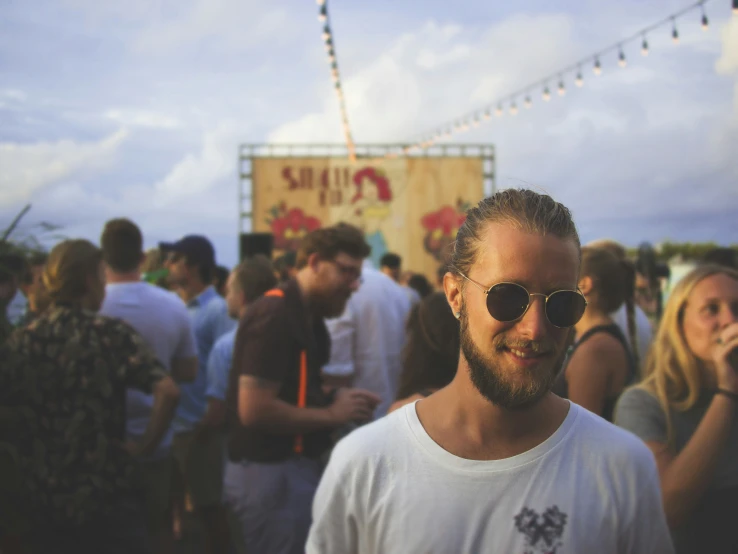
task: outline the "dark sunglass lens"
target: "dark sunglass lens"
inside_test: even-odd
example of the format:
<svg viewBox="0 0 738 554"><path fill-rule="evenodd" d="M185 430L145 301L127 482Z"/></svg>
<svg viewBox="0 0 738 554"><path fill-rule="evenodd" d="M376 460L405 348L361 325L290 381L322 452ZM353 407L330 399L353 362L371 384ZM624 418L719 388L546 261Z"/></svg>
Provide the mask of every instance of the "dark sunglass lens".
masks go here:
<svg viewBox="0 0 738 554"><path fill-rule="evenodd" d="M557 291L550 296L546 305L546 311L547 317L552 324L557 327L572 327L580 320L584 313L586 306L585 298L577 292L573 291Z"/></svg>
<svg viewBox="0 0 738 554"><path fill-rule="evenodd" d="M487 295L487 307L490 314L493 318L501 322L508 322L516 320L524 314L529 304L529 296L526 290L522 286L514 284L503 283L494 286Z"/></svg>

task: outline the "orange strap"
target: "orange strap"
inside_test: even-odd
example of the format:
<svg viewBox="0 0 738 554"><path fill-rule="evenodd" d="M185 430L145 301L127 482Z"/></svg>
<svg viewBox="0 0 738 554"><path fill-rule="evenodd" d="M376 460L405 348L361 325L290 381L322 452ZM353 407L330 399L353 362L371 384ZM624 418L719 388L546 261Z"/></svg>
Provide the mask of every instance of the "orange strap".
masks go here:
<svg viewBox="0 0 738 554"><path fill-rule="evenodd" d="M307 354L304 350L301 352L300 367L300 371L298 397L298 408L302 408L306 407L307 391L307 379L308 375L307 358ZM297 435L295 438L294 451L297 455L303 453L303 439L302 435Z"/></svg>
<svg viewBox="0 0 738 554"><path fill-rule="evenodd" d="M308 376L307 351L303 350L300 357L300 366L299 383L297 404L298 408L302 408L306 407L307 395L307 382ZM295 438L294 451L297 455L303 453L303 439L302 435L297 435ZM266 292L264 296L271 297L284 297L284 291L280 289L276 288Z"/></svg>

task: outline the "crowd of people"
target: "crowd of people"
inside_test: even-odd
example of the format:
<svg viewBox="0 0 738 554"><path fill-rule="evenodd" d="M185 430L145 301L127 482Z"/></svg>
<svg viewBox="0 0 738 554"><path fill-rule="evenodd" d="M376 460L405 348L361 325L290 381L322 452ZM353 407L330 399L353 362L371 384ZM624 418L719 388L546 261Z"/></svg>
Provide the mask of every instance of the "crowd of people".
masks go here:
<svg viewBox="0 0 738 554"><path fill-rule="evenodd" d="M654 321L641 293L643 272L616 241L602 240L582 246L570 210L550 197L525 189L506 189L468 210L448 260L432 283L423 275L404 272L398 254L386 253L377 269L367 259L371 251L361 230L343 222L308 233L295 254L248 257L231 270L218 265L211 241L194 234L144 253L142 231L129 219L107 221L97 246L86 240L64 240L46 255L0 257L0 553L171 553L181 550L184 523L190 518L202 529L206 554L478 553L737 553L738 538L730 526L738 512L738 276L735 257L714 254L678 282ZM11 324L5 309L19 287L28 305Z"/></svg>

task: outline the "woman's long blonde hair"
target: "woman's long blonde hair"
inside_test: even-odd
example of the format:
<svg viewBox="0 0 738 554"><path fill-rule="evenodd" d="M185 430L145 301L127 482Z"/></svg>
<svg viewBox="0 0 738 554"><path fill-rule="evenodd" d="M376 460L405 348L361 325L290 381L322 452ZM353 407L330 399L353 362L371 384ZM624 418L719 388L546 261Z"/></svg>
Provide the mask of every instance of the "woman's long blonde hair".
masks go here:
<svg viewBox="0 0 738 554"><path fill-rule="evenodd" d="M694 406L699 398L704 385L703 364L690 349L686 341L683 326L684 311L689 297L697 284L712 275L724 274L738 281L738 272L729 268L713 265L704 265L693 270L678 282L668 300L657 332L647 358L644 370L644 380L639 386L644 388L656 396L666 416L668 442L673 445L673 431L671 417L671 410L682 412L688 410Z"/></svg>

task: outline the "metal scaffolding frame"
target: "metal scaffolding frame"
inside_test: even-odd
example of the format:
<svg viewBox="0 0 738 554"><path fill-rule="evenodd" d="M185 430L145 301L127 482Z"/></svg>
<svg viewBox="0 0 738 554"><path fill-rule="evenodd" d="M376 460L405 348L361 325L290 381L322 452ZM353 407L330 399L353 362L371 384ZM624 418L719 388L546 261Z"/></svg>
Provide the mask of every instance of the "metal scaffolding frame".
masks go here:
<svg viewBox="0 0 738 554"><path fill-rule="evenodd" d="M252 160L259 158L320 158L325 157L348 158L348 150L345 144L241 144L238 148L238 171L239 185L237 198L239 215L238 234L253 232L253 185ZM418 152L405 152L412 145L406 144L355 144L357 160L383 159L390 157L426 158L431 157L458 157L481 158L483 162L483 188L485 196L490 196L496 192L496 160L494 144L455 144L451 143L434 145Z"/></svg>

